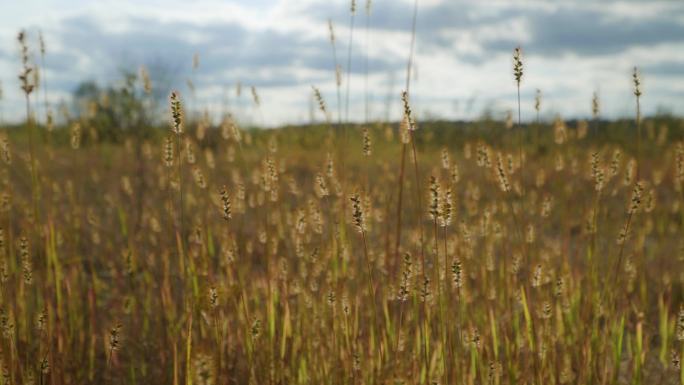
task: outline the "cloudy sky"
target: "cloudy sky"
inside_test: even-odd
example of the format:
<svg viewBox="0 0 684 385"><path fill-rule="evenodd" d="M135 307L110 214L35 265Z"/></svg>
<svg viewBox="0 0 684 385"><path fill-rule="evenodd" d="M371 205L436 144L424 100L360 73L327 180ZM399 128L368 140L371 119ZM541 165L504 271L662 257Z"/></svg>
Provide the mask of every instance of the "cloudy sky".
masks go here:
<svg viewBox="0 0 684 385"><path fill-rule="evenodd" d="M175 87L189 100L188 78L195 84L194 108L205 108L216 115L229 108L243 119L269 125L310 121L311 85L319 87L332 110L337 109L333 54L328 37L328 20L332 21L337 39L337 60L344 70L343 97L349 81L350 97L349 119L364 121L366 94L369 102L369 119L398 118L409 47L413 0L374 0L367 15L365 0L357 0L351 68L347 68L350 16L348 0L0 0L0 80L3 90L2 119L13 120L21 118L21 97L17 77L20 65L16 33L25 28L34 44L40 29L47 44L46 73L51 102L66 100L82 80L93 80L103 85L119 82L123 70L136 71L142 65L149 67L159 88ZM684 114L684 1L499 1L419 0L415 62L411 85L412 101L419 116L455 119L475 119L487 110L500 114L515 107L515 87L512 77L511 50L517 45L523 46L525 71L522 87L523 118L532 119L535 89L541 89L543 117L550 119L558 113L566 117L589 116L592 92L601 94L603 115L611 118L632 114L631 69L637 64L643 75L643 107L646 115L662 111ZM249 86L256 86L263 106L257 111L249 102ZM244 86L241 98L236 97L235 86L239 82ZM195 53L199 56L199 67L193 71L192 64Z"/></svg>

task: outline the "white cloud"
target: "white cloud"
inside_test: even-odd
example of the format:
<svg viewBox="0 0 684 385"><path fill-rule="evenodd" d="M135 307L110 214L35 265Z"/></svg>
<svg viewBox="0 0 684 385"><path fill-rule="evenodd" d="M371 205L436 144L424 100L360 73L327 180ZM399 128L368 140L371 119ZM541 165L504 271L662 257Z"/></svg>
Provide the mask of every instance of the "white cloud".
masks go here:
<svg viewBox="0 0 684 385"><path fill-rule="evenodd" d="M332 52L328 40L327 18L332 19L336 29L338 63L345 68L349 30L349 1L303 0L180 1L87 0L45 0L7 3L0 15L0 78L5 92L4 117L17 120L21 118L21 99L16 78L19 66L15 36L19 28L27 28L34 39L38 28L43 30L48 45L47 75L53 102L66 97L80 80L94 79L103 84L115 81L122 66L134 71L142 64L162 63L173 77L172 86L182 88L190 75L198 87L198 104L217 113L224 110L225 96L237 81L258 87L263 101L263 119L243 99L241 116L272 125L308 120L312 82L321 88L333 111L336 107ZM678 2L504 1L491 2L438 0L420 0L413 100L416 111L453 119L475 119L484 108L509 109L515 104L510 55L513 47L522 43L525 55L525 75L523 86L525 115L531 118L534 89L539 88L543 91L545 115L587 116L592 92L600 88L605 115L611 117L631 114L630 70L634 64L644 68L644 113L654 113L660 105L682 114L684 62L684 5ZM376 0L370 17L368 90L371 94L371 118L385 118L388 99L393 120L399 116L399 93L404 83L413 0ZM350 117L363 120L365 84L364 67L366 43L364 1L358 1L352 68ZM190 66L194 52L200 55L200 69L192 75Z"/></svg>

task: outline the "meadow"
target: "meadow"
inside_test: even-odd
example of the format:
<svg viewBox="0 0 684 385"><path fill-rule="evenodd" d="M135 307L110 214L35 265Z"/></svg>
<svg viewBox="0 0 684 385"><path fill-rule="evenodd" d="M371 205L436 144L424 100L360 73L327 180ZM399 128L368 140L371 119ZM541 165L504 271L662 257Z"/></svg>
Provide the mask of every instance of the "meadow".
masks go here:
<svg viewBox="0 0 684 385"><path fill-rule="evenodd" d="M520 121L518 116L469 122L422 121L413 114L409 93L398 94L393 102L404 111L401 122L346 123L336 120L335 100L326 100L316 88L319 123L267 130L243 126L229 114L218 123L185 110L187 99L176 90L170 94L162 123L145 120L146 103L135 104L136 117L126 129L111 126L101 112L112 111L106 95L90 101L86 114L55 113L46 101L22 39L21 81L26 98L26 122L1 130L0 280L0 384L684 384L684 141L684 121L676 117L640 115L640 75L633 73L635 118L612 121L601 119L599 98L593 100L593 120ZM154 86L144 72L128 79L127 90L143 99ZM521 87L523 61L516 49L511 85ZM253 88L254 103L268 113Z"/></svg>

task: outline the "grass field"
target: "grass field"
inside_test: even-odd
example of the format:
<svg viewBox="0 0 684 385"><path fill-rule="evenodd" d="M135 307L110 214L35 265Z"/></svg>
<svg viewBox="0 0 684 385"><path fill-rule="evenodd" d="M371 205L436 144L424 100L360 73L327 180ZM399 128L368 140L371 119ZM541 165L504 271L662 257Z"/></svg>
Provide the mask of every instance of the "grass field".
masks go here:
<svg viewBox="0 0 684 385"><path fill-rule="evenodd" d="M27 102L27 122L1 130L0 276L1 384L676 384L684 384L684 201L684 120L668 117L641 117L637 107L641 92L635 83L635 119L601 121L597 103L594 120L520 123L490 120L462 123L415 120L408 95L396 95L395 103L405 111L402 123L333 124L330 102L319 96L321 124L265 130L242 127L228 116L219 125L183 115L186 99L175 91L170 97L166 124L137 123L121 133L101 119L107 100L92 102L89 115L66 117L52 128L39 88L33 89L28 58L21 75ZM149 84L135 77L128 86L142 95Z"/></svg>

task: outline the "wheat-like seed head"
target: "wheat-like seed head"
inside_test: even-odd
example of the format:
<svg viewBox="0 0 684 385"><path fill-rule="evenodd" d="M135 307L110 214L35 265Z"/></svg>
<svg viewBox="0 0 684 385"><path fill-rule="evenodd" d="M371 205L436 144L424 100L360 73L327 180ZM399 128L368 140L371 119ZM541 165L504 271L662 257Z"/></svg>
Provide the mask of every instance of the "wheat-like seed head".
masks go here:
<svg viewBox="0 0 684 385"><path fill-rule="evenodd" d="M70 130L70 142L71 146L73 149L77 149L80 147L81 141L81 126L79 122L74 122L71 127Z"/></svg>
<svg viewBox="0 0 684 385"><path fill-rule="evenodd" d="M440 216L439 203L440 187L435 176L430 176L429 185L429 210L428 212L431 219L435 221L439 220Z"/></svg>
<svg viewBox="0 0 684 385"><path fill-rule="evenodd" d="M8 137L4 134L0 140L0 149L2 158L5 163L5 164L10 165L12 159L11 155L11 151Z"/></svg>
<svg viewBox="0 0 684 385"><path fill-rule="evenodd" d="M639 72L637 67L635 67L634 66L632 75L634 88L633 94L638 98L642 95L641 84L641 80Z"/></svg>
<svg viewBox="0 0 684 385"><path fill-rule="evenodd" d="M326 117L327 117L327 109L326 104L321 94L320 90L316 87L312 85L312 90L313 88L314 95L319 106L320 111L323 112Z"/></svg>
<svg viewBox="0 0 684 385"><path fill-rule="evenodd" d="M163 157L164 163L166 167L171 167L173 164L174 157L173 148L173 139L171 135L167 135L165 138L164 142L163 153Z"/></svg>
<svg viewBox="0 0 684 385"><path fill-rule="evenodd" d="M462 264L459 258L455 258L451 266L452 280L455 288L460 289L463 285L463 269Z"/></svg>
<svg viewBox="0 0 684 385"><path fill-rule="evenodd" d="M145 66L141 66L140 69L140 77L142 81L142 84L144 92L149 96L152 92L152 83L147 69Z"/></svg>
<svg viewBox="0 0 684 385"><path fill-rule="evenodd" d="M110 351L115 351L120 349L121 345L120 335L122 327L122 325L118 324L116 325L110 329L109 334L109 345Z"/></svg>
<svg viewBox="0 0 684 385"><path fill-rule="evenodd" d="M11 314L7 314L3 308L0 308L0 328L4 337L9 338L13 337L15 328L13 323Z"/></svg>
<svg viewBox="0 0 684 385"><path fill-rule="evenodd" d="M232 217L232 205L230 196L225 185L223 185L219 192L221 200L222 206L222 215L225 221L229 221Z"/></svg>
<svg viewBox="0 0 684 385"><path fill-rule="evenodd" d="M407 128L410 132L411 131L415 130L415 123L412 116L412 111L410 106L408 92L403 90L402 95L402 99L404 110L404 119L406 122Z"/></svg>
<svg viewBox="0 0 684 385"><path fill-rule="evenodd" d="M521 49L519 46L514 49L513 54L513 71L514 77L518 85L520 84L523 74L523 66Z"/></svg>
<svg viewBox="0 0 684 385"><path fill-rule="evenodd" d="M20 54L23 67L18 77L19 77L21 84L21 88L27 96L31 94L35 87L35 83L31 83L32 80L31 75L34 70L29 63L29 59L28 46L26 42L26 35L23 30L19 32L17 37L20 47Z"/></svg>
<svg viewBox="0 0 684 385"><path fill-rule="evenodd" d="M251 86L251 92L254 104L258 107L261 105L259 104L261 104L259 95L255 86Z"/></svg>
<svg viewBox="0 0 684 385"><path fill-rule="evenodd" d="M551 212L553 200L552 196L548 195L546 196L545 196L542 202L542 206L540 214L542 218L548 218Z"/></svg>
<svg viewBox="0 0 684 385"><path fill-rule="evenodd" d="M600 111L600 101L599 96L597 92L594 92L593 94L591 106L592 111L592 115L594 119L598 118Z"/></svg>
<svg viewBox="0 0 684 385"><path fill-rule="evenodd" d="M460 181L460 175L458 163L454 162L451 168L450 179L451 179L451 183L455 185L456 184Z"/></svg>
<svg viewBox="0 0 684 385"><path fill-rule="evenodd" d="M428 276L423 271L423 277L422 284L420 288L420 297L422 302L427 302L431 297L430 284L430 280Z"/></svg>
<svg viewBox="0 0 684 385"><path fill-rule="evenodd" d="M24 282L29 286L33 281L33 273L32 266L30 258L29 249L29 243L26 237L22 236L19 241L20 257L22 266Z"/></svg>
<svg viewBox="0 0 684 385"><path fill-rule="evenodd" d="M677 143L675 159L675 171L676 169L675 179L676 183L680 185L680 187L684 187L684 142Z"/></svg>
<svg viewBox="0 0 684 385"><path fill-rule="evenodd" d="M359 233L365 232L365 215L363 207L359 193L355 192L349 198L352 203L352 220L354 225Z"/></svg>
<svg viewBox="0 0 684 385"><path fill-rule="evenodd" d="M676 337L678 341L684 341L684 306L680 306L680 307L677 318L677 324Z"/></svg>
<svg viewBox="0 0 684 385"><path fill-rule="evenodd" d="M364 127L363 130L363 152L364 156L370 156L372 152L371 143L370 133L368 127Z"/></svg>
<svg viewBox="0 0 684 385"><path fill-rule="evenodd" d="M231 137L237 143L241 143L242 141L242 134L240 130L240 128L235 120L231 114L230 113L227 117L227 122Z"/></svg>
<svg viewBox="0 0 684 385"><path fill-rule="evenodd" d="M623 182L624 186L628 186L632 184L636 175L637 163L637 161L633 158L631 158L627 163L625 170Z"/></svg>
<svg viewBox="0 0 684 385"><path fill-rule="evenodd" d="M41 374L43 375L47 375L50 371L50 366L48 356L46 356L41 359L41 360L39 368Z"/></svg>
<svg viewBox="0 0 684 385"><path fill-rule="evenodd" d="M409 119L404 113L402 120L401 120L399 129L400 133L400 139L403 144L408 144L410 141L410 123L408 119Z"/></svg>
<svg viewBox="0 0 684 385"><path fill-rule="evenodd" d="M41 54L42 57L44 57L46 53L46 46L43 34L42 35L42 31L39 31L39 50Z"/></svg>
<svg viewBox="0 0 684 385"><path fill-rule="evenodd" d="M504 169L502 155L498 154L497 158L496 171L496 175L498 179L500 189L505 193L511 191L511 187L509 183L508 178Z"/></svg>
<svg viewBox="0 0 684 385"><path fill-rule="evenodd" d="M200 167L197 166L193 168L193 175L195 182L199 188L203 189L207 187L206 179L202 170Z"/></svg>
<svg viewBox="0 0 684 385"><path fill-rule="evenodd" d="M314 189L315 192L318 197L321 198L325 197L329 195L329 190L326 182L324 176L320 173L318 173L315 178Z"/></svg>
<svg viewBox="0 0 684 385"><path fill-rule="evenodd" d="M655 188L651 188L648 192L646 198L646 202L644 206L644 211L647 213L651 213L656 208L657 200L657 196Z"/></svg>
<svg viewBox="0 0 684 385"><path fill-rule="evenodd" d="M605 175L603 169L599 165L599 152L591 152L591 160L590 164L591 170L591 177L594 179L595 189L598 192L602 191L604 185Z"/></svg>
<svg viewBox="0 0 684 385"><path fill-rule="evenodd" d="M403 266L401 282L399 287L398 300L404 302L408 300L411 288L412 268L412 262L410 253L404 253L403 262Z"/></svg>
<svg viewBox="0 0 684 385"><path fill-rule="evenodd" d="M181 102L180 95L177 91L172 91L169 98L172 117L172 128L174 133L179 134L183 133L183 115Z"/></svg>
<svg viewBox="0 0 684 385"><path fill-rule="evenodd" d="M442 168L447 171L450 167L450 159L448 149L444 146L441 151L441 160Z"/></svg>
<svg viewBox="0 0 684 385"><path fill-rule="evenodd" d="M314 199L309 199L308 205L309 207L309 215L311 219L311 224L313 229L315 233L319 235L323 233L323 218L320 207Z"/></svg>
<svg viewBox="0 0 684 385"><path fill-rule="evenodd" d="M637 182L634 186L632 193L632 197L631 197L629 206L628 213L631 214L635 213L639 208L642 202L643 188L643 182Z"/></svg>
<svg viewBox="0 0 684 385"><path fill-rule="evenodd" d="M194 150L193 145L190 139L189 138L184 141L185 147L185 153L187 162L192 165L196 163L195 151Z"/></svg>
<svg viewBox="0 0 684 385"><path fill-rule="evenodd" d="M564 280L562 276L559 276L556 281L556 284L554 290L554 294L556 297L560 297L563 295L565 288L565 284Z"/></svg>
<svg viewBox="0 0 684 385"><path fill-rule="evenodd" d="M533 224L528 224L526 228L525 235L525 239L526 243L530 244L534 243L535 237L535 228Z"/></svg>
<svg viewBox="0 0 684 385"><path fill-rule="evenodd" d="M326 160L325 164L326 170L326 176L329 178L334 178L335 174L334 161L333 153L329 152L327 153L326 154Z"/></svg>
<svg viewBox="0 0 684 385"><path fill-rule="evenodd" d="M532 281L531 283L533 288L536 288L542 285L542 279L543 269L541 264L537 264L533 272Z"/></svg>
<svg viewBox="0 0 684 385"><path fill-rule="evenodd" d="M676 349L672 348L671 350L670 359L671 364L673 369L677 371L681 369L681 359L679 356L679 354Z"/></svg>
<svg viewBox="0 0 684 385"><path fill-rule="evenodd" d="M442 227L447 227L451 224L452 210L452 192L451 188L448 184L441 198L441 216L440 221Z"/></svg>
<svg viewBox="0 0 684 385"><path fill-rule="evenodd" d="M613 153L613 157L612 157L610 169L611 175L611 177L617 176L619 172L620 163L621 159L621 153L619 149L615 149Z"/></svg>
<svg viewBox="0 0 684 385"><path fill-rule="evenodd" d="M251 335L252 339L257 340L261 332L261 320L258 318L254 318L252 322L251 329Z"/></svg>
<svg viewBox="0 0 684 385"><path fill-rule="evenodd" d="M215 286L213 286L209 288L209 289L208 295L209 305L211 309L215 309L218 307L219 303L219 299L217 290Z"/></svg>
<svg viewBox="0 0 684 385"><path fill-rule="evenodd" d="M334 45L335 41L335 36L333 24L331 19L328 19L329 38L330 42L330 43Z"/></svg>

